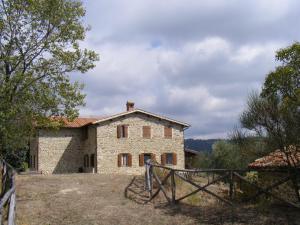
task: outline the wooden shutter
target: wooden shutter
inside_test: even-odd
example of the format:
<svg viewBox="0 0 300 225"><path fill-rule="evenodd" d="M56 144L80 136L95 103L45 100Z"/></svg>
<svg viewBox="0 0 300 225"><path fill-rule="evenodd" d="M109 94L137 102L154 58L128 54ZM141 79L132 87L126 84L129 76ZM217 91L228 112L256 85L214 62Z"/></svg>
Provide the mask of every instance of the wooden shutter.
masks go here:
<svg viewBox="0 0 300 225"><path fill-rule="evenodd" d="M118 154L118 167L121 167L121 160L122 154Z"/></svg>
<svg viewBox="0 0 300 225"><path fill-rule="evenodd" d="M128 154L128 166L131 167L132 167L132 155L130 154Z"/></svg>
<svg viewBox="0 0 300 225"><path fill-rule="evenodd" d="M143 138L151 138L151 127L149 126L143 126Z"/></svg>
<svg viewBox="0 0 300 225"><path fill-rule="evenodd" d="M144 166L144 154L143 153L139 155L139 166Z"/></svg>
<svg viewBox="0 0 300 225"><path fill-rule="evenodd" d="M122 128L119 124L117 127L117 138L121 138L121 130Z"/></svg>
<svg viewBox="0 0 300 225"><path fill-rule="evenodd" d="M170 127L166 127L165 125L164 130L164 134L165 138L172 138L172 128Z"/></svg>
<svg viewBox="0 0 300 225"><path fill-rule="evenodd" d="M173 160L173 165L177 165L177 154L175 153L173 153L173 158L172 156Z"/></svg>
<svg viewBox="0 0 300 225"><path fill-rule="evenodd" d="M166 155L164 152L161 156L161 164L164 165L166 164Z"/></svg>
<svg viewBox="0 0 300 225"><path fill-rule="evenodd" d="M123 125L124 127L124 137L127 138L128 138L128 125Z"/></svg>
<svg viewBox="0 0 300 225"><path fill-rule="evenodd" d="M153 153L151 153L151 160L155 162L156 162L156 155Z"/></svg>

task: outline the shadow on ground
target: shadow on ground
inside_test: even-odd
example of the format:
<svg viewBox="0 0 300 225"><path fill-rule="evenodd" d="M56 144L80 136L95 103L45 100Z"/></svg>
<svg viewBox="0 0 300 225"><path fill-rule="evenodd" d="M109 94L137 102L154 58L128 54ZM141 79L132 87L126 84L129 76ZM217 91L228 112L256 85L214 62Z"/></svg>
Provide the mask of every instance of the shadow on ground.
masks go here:
<svg viewBox="0 0 300 225"><path fill-rule="evenodd" d="M127 187L125 189L124 196L129 199L130 199L136 203L139 204L146 204L148 201L148 197L149 197L148 193L145 189L144 180L143 178L139 176L135 176L131 181Z"/></svg>
<svg viewBox="0 0 300 225"><path fill-rule="evenodd" d="M220 202L216 202L215 204L204 206L195 206L184 203L177 203L174 207L167 204L165 199L163 196L159 196L150 203L148 201L148 194L145 190L144 180L143 177L134 177L126 188L125 191L125 197L139 204L153 204L155 209L160 209L165 215L172 216L176 216L180 215L188 217L194 220L198 224L231 224L272 225L300 225L300 210L298 209L283 205L275 204L265 206L261 206L250 204L243 204L235 205L235 207L231 207Z"/></svg>

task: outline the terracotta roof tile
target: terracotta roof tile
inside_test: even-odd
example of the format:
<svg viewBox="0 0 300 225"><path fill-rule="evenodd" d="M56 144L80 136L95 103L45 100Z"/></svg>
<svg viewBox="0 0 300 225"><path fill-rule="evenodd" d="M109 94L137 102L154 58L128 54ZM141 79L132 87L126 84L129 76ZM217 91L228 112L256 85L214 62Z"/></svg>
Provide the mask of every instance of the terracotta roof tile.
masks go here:
<svg viewBox="0 0 300 225"><path fill-rule="evenodd" d="M249 168L280 168L285 167L288 165L288 161L286 155L279 150L277 150L264 157L257 159L253 162L248 165ZM295 164L300 167L300 152L292 151L290 152L291 156L291 159L289 156L289 160L291 163L293 162L297 163Z"/></svg>
<svg viewBox="0 0 300 225"><path fill-rule="evenodd" d="M67 118L63 117L64 118L55 118L55 120L59 121L63 121L64 125L63 127L72 128L79 128L92 123L98 120L106 118L103 115L102 117L98 116L100 117L95 117L91 118L87 117L86 118L80 117L76 118L72 121L68 121Z"/></svg>

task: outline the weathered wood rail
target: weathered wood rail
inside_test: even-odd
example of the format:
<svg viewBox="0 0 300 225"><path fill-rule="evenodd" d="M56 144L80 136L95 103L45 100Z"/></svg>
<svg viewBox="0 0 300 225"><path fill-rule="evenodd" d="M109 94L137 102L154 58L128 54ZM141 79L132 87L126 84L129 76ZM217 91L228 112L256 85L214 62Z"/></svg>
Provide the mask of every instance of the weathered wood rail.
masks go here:
<svg viewBox="0 0 300 225"><path fill-rule="evenodd" d="M15 169L3 160L0 160L1 166L1 184L0 215L0 225L4 224L6 221L8 225L15 225L16 203L16 196L15 175Z"/></svg>
<svg viewBox="0 0 300 225"><path fill-rule="evenodd" d="M206 193L214 197L220 201L232 207L236 205L234 201L235 188L235 184L243 182L249 185L257 191L246 199L242 202L248 202L256 199L262 195L270 196L286 204L300 209L300 204L286 200L270 192L275 188L289 181L292 181L297 175L299 178L299 171L294 171L294 173L284 170L246 170L211 169L176 169L164 166L148 160L145 165L146 172L145 173L145 186L149 194L149 198L148 202L152 201L161 191L170 205L174 205L186 198L187 198L201 191ZM285 177L266 187L261 187L257 184L246 179L243 175L244 173L253 171L256 171L268 173L282 173ZM197 189L183 196L179 197L176 196L176 181L175 177L176 177L196 188ZM228 197L221 196L208 189L208 187L222 181L228 185ZM203 174L212 174L213 176L212 180L208 180L207 184L203 185L198 184L189 177L194 175ZM165 177L160 178L155 171L155 168L159 168L167 171ZM170 178L170 194L168 195L165 185ZM158 185L157 190L154 190L153 185L154 180ZM218 174L218 177L213 175Z"/></svg>

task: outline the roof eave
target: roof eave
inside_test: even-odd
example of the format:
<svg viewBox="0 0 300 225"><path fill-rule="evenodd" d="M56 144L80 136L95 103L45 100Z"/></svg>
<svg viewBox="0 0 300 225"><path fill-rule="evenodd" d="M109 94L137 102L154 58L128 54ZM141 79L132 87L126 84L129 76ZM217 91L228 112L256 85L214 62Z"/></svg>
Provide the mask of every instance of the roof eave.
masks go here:
<svg viewBox="0 0 300 225"><path fill-rule="evenodd" d="M179 124L186 128L186 129L190 127L192 125L175 120L162 116L139 109L137 109L127 112L125 112L118 114L102 119L96 121L91 124L96 124L107 121L113 119L123 116L138 112L152 116L160 119L168 121L174 123Z"/></svg>

